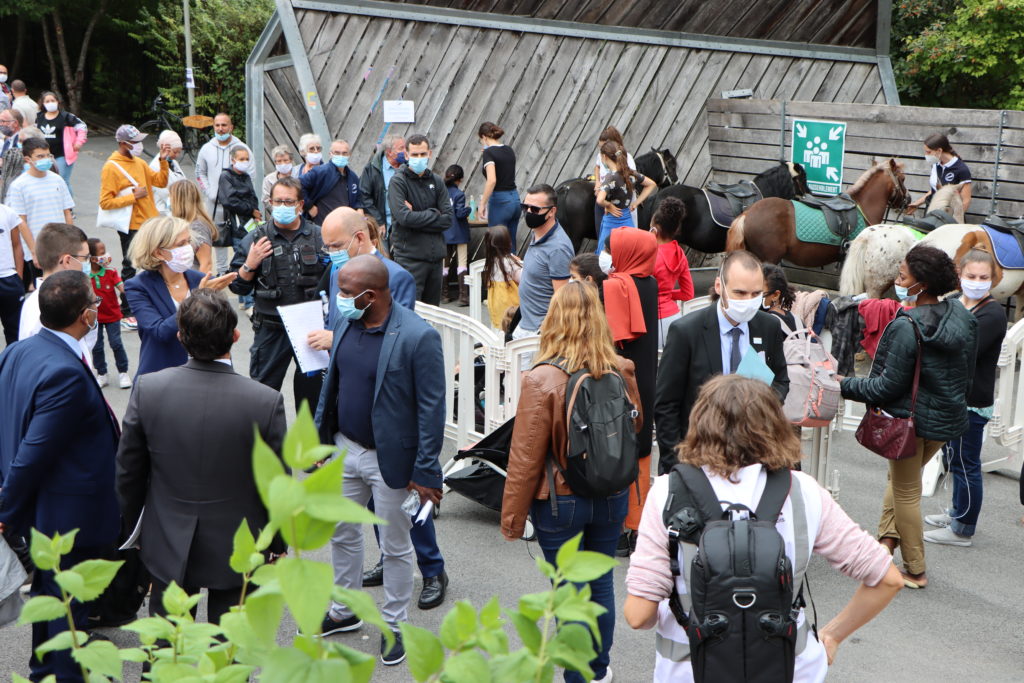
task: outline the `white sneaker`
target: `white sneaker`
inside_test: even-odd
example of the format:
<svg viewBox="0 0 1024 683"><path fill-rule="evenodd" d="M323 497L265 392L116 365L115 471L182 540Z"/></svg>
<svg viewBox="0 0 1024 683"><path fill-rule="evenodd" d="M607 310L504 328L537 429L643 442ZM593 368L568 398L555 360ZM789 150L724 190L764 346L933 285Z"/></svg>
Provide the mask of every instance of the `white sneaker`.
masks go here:
<svg viewBox="0 0 1024 683"><path fill-rule="evenodd" d="M972 541L971 537L958 535L950 528L946 527L932 530L925 532L923 536L925 541L938 544L964 547L968 547L972 545Z"/></svg>
<svg viewBox="0 0 1024 683"><path fill-rule="evenodd" d="M602 678L598 679L594 679L593 683L611 683L613 680L613 674L612 670L609 666L606 670L606 674Z"/></svg>
<svg viewBox="0 0 1024 683"><path fill-rule="evenodd" d="M948 514L943 513L941 514L928 515L923 519L928 525L940 528L945 528L950 526L952 519Z"/></svg>
<svg viewBox="0 0 1024 683"><path fill-rule="evenodd" d="M103 374L101 375L97 375L97 379L98 383L101 388L109 386L109 380L107 374Z"/></svg>
<svg viewBox="0 0 1024 683"><path fill-rule="evenodd" d="M119 374L119 385L121 389L127 389L132 387L132 380L126 371Z"/></svg>

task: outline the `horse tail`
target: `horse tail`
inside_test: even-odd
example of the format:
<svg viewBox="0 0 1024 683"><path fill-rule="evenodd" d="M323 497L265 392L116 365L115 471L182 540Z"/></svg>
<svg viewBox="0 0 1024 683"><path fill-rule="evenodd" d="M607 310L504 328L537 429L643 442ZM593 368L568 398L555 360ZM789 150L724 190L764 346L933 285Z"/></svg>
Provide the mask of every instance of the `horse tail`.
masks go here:
<svg viewBox="0 0 1024 683"><path fill-rule="evenodd" d="M851 243L840 273L840 296L854 296L865 291L865 274L867 257L869 252L870 244L877 229L873 226L868 228L854 239Z"/></svg>
<svg viewBox="0 0 1024 683"><path fill-rule="evenodd" d="M725 251L728 252L746 249L745 241L744 228L746 216L746 211L732 221L727 234L726 246Z"/></svg>

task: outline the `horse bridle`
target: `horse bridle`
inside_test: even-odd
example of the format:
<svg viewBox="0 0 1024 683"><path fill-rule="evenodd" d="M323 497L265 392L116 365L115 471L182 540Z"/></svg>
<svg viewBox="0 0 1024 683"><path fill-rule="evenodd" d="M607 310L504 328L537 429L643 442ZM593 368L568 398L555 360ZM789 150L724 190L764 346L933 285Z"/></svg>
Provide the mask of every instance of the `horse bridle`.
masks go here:
<svg viewBox="0 0 1024 683"><path fill-rule="evenodd" d="M655 149L652 149L661 164L663 172L662 181L658 183L658 188L664 188L676 183L678 178L673 178L668 169L662 152Z"/></svg>
<svg viewBox="0 0 1024 683"><path fill-rule="evenodd" d="M888 198L887 208L897 209L899 211L898 216L903 214L910 202L910 194L903 183L899 181L891 167L887 164L885 169L887 174L892 181L893 185L893 189Z"/></svg>

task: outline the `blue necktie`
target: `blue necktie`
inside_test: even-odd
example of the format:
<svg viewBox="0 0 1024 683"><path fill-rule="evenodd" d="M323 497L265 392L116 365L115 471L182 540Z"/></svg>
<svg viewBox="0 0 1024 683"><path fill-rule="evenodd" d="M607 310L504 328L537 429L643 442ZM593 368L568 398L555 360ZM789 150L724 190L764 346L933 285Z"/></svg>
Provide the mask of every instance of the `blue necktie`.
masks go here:
<svg viewBox="0 0 1024 683"><path fill-rule="evenodd" d="M729 374L735 373L741 361L740 348L740 338L743 333L737 326L727 332L732 337L730 356L730 363Z"/></svg>

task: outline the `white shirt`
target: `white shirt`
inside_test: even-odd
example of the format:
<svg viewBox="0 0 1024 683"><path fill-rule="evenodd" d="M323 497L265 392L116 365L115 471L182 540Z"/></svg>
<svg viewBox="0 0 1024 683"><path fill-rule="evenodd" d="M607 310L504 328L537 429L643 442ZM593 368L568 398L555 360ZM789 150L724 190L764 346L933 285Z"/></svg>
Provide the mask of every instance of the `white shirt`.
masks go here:
<svg viewBox="0 0 1024 683"><path fill-rule="evenodd" d="M11 236L19 227L21 220L20 216L5 205L0 204L0 278L4 278L17 275Z"/></svg>
<svg viewBox="0 0 1024 683"><path fill-rule="evenodd" d="M5 203L19 215L24 216L33 237L37 237L44 225L51 222L65 223L64 211L72 209L75 205L65 181L57 173L47 172L40 179L27 172L23 172L8 185ZM23 250L26 260L30 260L31 252L23 239Z"/></svg>
<svg viewBox="0 0 1024 683"><path fill-rule="evenodd" d="M599 168L599 180L609 173L611 172L604 164L602 160L602 156L600 152L597 153L595 163ZM633 156L627 152L627 164L630 169L636 171L636 165Z"/></svg>
<svg viewBox="0 0 1024 683"><path fill-rule="evenodd" d="M171 208L169 196L169 189L172 184L181 180L185 180L186 176L177 160L168 161L169 173L166 186L162 188L158 187L152 187L153 197L157 209L162 215L167 216L171 215ZM157 155L150 163L150 168L155 172L160 172L160 159Z"/></svg>
<svg viewBox="0 0 1024 683"><path fill-rule="evenodd" d="M25 296L22 307L19 328L19 340L24 340L38 333L42 327L39 308L38 291L43 280L40 278L36 280L35 290ZM99 333L94 329L87 333L81 340L77 340L78 349L76 356L84 353L88 365L92 368L92 350L95 345ZM69 339L74 339L68 335L65 335Z"/></svg>
<svg viewBox="0 0 1024 683"><path fill-rule="evenodd" d="M732 337L729 333L734 327L739 329L741 333L739 340L739 353L741 360L750 344L749 327L747 322L734 326L726 317L721 305L721 298L716 306L720 332L720 340L722 360L722 370L723 374L730 374L730 360L733 342Z"/></svg>

